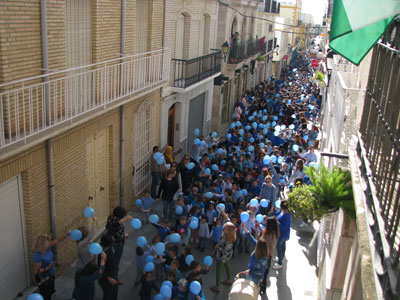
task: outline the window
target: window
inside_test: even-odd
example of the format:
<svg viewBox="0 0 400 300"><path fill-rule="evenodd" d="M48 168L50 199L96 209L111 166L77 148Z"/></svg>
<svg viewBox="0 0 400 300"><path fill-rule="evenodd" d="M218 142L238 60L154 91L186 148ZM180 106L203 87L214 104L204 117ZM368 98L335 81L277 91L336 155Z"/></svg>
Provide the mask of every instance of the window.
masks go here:
<svg viewBox="0 0 400 300"><path fill-rule="evenodd" d="M134 148L134 164L135 168L134 183L134 194L137 195L144 191L151 181L151 163L150 159L155 141L155 106L153 100L145 100L141 105L134 117L134 125L133 132L135 132L133 150Z"/></svg>

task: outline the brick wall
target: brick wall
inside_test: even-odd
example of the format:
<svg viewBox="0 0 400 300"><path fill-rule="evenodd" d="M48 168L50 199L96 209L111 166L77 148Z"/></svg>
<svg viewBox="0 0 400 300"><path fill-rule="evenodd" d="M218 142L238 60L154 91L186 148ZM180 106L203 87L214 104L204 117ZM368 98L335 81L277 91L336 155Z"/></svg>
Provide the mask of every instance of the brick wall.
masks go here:
<svg viewBox="0 0 400 300"><path fill-rule="evenodd" d="M0 83L2 83L38 75L42 74L40 70L42 66L41 54L40 15L40 8L38 0L17 0L15 1L0 1Z"/></svg>

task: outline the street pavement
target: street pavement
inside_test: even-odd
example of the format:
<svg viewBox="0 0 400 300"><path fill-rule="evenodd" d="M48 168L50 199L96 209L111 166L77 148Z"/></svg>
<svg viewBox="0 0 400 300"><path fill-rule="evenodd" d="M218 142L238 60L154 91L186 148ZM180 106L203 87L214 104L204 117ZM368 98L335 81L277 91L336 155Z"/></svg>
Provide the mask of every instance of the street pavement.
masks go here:
<svg viewBox="0 0 400 300"><path fill-rule="evenodd" d="M287 243L286 258L283 264L284 268L278 271L270 269L267 292L267 295L259 296L259 299L278 300L316 300L318 284L316 266L316 258L317 254L316 247L317 243L312 239L316 229L309 225L302 227L299 226L301 220L293 220L289 241ZM151 225L145 225L139 230L134 230L128 222L125 227L129 237L126 242L120 266L119 275L124 284L119 287L119 293L118 300L130 300L139 299L138 294L141 286L134 286L134 282L136 274L135 252L136 246L136 238L143 234L150 242L153 236L157 234L156 228ZM56 288L57 292L52 297L53 300L71 300L74 282L75 265L72 266L64 270L56 279ZM203 290L207 300L222 299L228 299L230 287L221 285L219 294L212 292L209 288L215 284L215 279L216 267L214 262L210 269L209 273L203 276ZM231 261L233 278L237 273L246 269L249 261L249 254L239 253L237 248L235 254ZM202 263L204 256L210 255L213 242L209 241L208 248L204 253L194 250L193 253L195 260ZM153 212L161 216L162 207L159 200L154 206ZM96 283L96 295L95 299L102 299L102 290ZM129 212L134 217L142 216L139 210L136 208ZM222 280L226 278L225 270L223 270L222 276ZM154 291L153 296L157 293Z"/></svg>

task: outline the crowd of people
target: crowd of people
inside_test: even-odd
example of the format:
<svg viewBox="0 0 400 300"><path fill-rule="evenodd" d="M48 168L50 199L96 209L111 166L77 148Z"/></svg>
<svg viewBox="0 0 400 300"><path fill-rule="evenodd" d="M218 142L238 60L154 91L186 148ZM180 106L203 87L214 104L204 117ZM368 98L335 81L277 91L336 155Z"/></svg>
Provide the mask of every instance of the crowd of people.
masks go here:
<svg viewBox="0 0 400 300"><path fill-rule="evenodd" d="M174 152L172 146L166 146L164 150L154 147L151 159L151 190L145 193L139 204L142 211L142 223L152 223L158 231L149 243L144 237L136 247L137 272L135 285L140 285L140 300L152 299L152 289L161 293L153 299L206 299L201 279L210 269L210 259L202 264L193 257L192 252L195 248L213 258L216 269L216 281L210 290L219 294L221 284L232 285L234 279L231 269L231 260L236 251L249 253L248 269L236 274L236 278L245 278L259 285L259 293L266 293L266 280L271 267L279 271L282 267L286 246L290 233L291 218L283 192L292 186L309 180L304 173L305 167L318 163L314 149L318 144L318 115L322 98L316 85L312 83L309 58L305 55L299 57L279 79L260 83L241 97L235 105L233 120L227 133L218 135L215 131L205 137L196 129L196 138L190 152L183 154L183 158L178 163L175 158L183 149ZM88 253L88 241L93 237L94 229L81 228L82 236L77 242L81 266L76 273L73 300L93 299L97 279L104 293L103 299L118 299L118 285L123 284L117 275L126 237L123 224L133 219L123 207L116 207L107 221L106 232L101 238L102 253L93 262ZM45 238L39 243L34 257L35 271L39 278L46 273L54 277L55 267L52 263L51 245L62 241L66 235L54 241ZM164 210L160 219L151 214L152 206L160 198ZM221 281L223 267L226 272L226 279ZM276 265L271 265L276 258Z"/></svg>

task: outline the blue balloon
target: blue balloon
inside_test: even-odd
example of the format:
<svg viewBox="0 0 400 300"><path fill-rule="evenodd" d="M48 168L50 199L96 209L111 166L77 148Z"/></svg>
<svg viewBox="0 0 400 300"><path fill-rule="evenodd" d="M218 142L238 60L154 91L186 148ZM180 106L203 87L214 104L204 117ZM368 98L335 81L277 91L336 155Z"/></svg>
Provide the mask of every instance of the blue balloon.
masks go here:
<svg viewBox="0 0 400 300"><path fill-rule="evenodd" d="M241 129L239 130L239 134L243 136L244 135L244 131L245 130Z"/></svg>
<svg viewBox="0 0 400 300"><path fill-rule="evenodd" d="M94 214L94 209L90 207L86 207L84 210L84 216L88 218L92 218Z"/></svg>
<svg viewBox="0 0 400 300"><path fill-rule="evenodd" d="M227 134L226 138L227 136L227 139L231 139L232 135L231 137L231 134Z"/></svg>
<svg viewBox="0 0 400 300"><path fill-rule="evenodd" d="M200 146L203 146L203 148L206 144L206 142L204 141L200 141L199 145L200 143Z"/></svg>
<svg viewBox="0 0 400 300"><path fill-rule="evenodd" d="M238 120L235 124L237 128L238 127L242 126L241 122L239 121Z"/></svg>
<svg viewBox="0 0 400 300"><path fill-rule="evenodd" d="M164 298L161 294L157 294L157 296L156 294L153 300L164 300Z"/></svg>
<svg viewBox="0 0 400 300"><path fill-rule="evenodd" d="M275 136L279 136L280 132L279 131L275 131L274 134Z"/></svg>
<svg viewBox="0 0 400 300"><path fill-rule="evenodd" d="M164 164L165 160L164 157L162 157L157 160L157 164L160 165Z"/></svg>
<svg viewBox="0 0 400 300"><path fill-rule="evenodd" d="M164 283L163 281L161 286L164 286L165 285L171 288L172 290L173 285L171 281L167 280L164 281Z"/></svg>
<svg viewBox="0 0 400 300"><path fill-rule="evenodd" d="M236 199L238 199L242 197L243 195L242 191L237 191L235 197L236 195Z"/></svg>
<svg viewBox="0 0 400 300"><path fill-rule="evenodd" d="M248 191L246 189L242 189L241 191L243 195L243 196L247 196L248 195Z"/></svg>
<svg viewBox="0 0 400 300"><path fill-rule="evenodd" d="M183 212L183 210L182 206L178 205L175 210L176 215L181 215Z"/></svg>
<svg viewBox="0 0 400 300"><path fill-rule="evenodd" d="M217 155L221 155L223 153L223 149L222 148L218 148L217 151Z"/></svg>
<svg viewBox="0 0 400 300"><path fill-rule="evenodd" d="M254 138L252 137L249 139L250 143L254 143Z"/></svg>
<svg viewBox="0 0 400 300"><path fill-rule="evenodd" d="M277 200L276 202L275 200L275 208L276 206L279 210L281 207L281 200Z"/></svg>
<svg viewBox="0 0 400 300"><path fill-rule="evenodd" d="M271 123L269 122L267 122L266 125L267 127L271 127Z"/></svg>
<svg viewBox="0 0 400 300"><path fill-rule="evenodd" d="M89 252L94 255L98 255L103 252L102 246L98 243L93 243L91 244L90 244L89 248Z"/></svg>
<svg viewBox="0 0 400 300"><path fill-rule="evenodd" d="M280 125L280 129L282 130L286 129L286 125Z"/></svg>
<svg viewBox="0 0 400 300"><path fill-rule="evenodd" d="M158 215L154 214L153 214L149 216L149 222L155 224L159 222L159 219Z"/></svg>
<svg viewBox="0 0 400 300"><path fill-rule="evenodd" d="M253 122L252 125L254 129L256 129L258 125L256 122Z"/></svg>
<svg viewBox="0 0 400 300"><path fill-rule="evenodd" d="M188 266L192 265L191 264L194 260L194 259L193 255L188 255L185 257L185 261Z"/></svg>
<svg viewBox="0 0 400 300"><path fill-rule="evenodd" d="M201 290L201 286L200 282L196 281L192 281L190 284L190 290L194 295L198 295L199 294Z"/></svg>
<svg viewBox="0 0 400 300"><path fill-rule="evenodd" d="M44 299L43 296L37 293L33 293L35 294L31 294L27 299L28 300L42 300Z"/></svg>
<svg viewBox="0 0 400 300"><path fill-rule="evenodd" d="M192 220L189 225L191 229L195 230L196 229L198 228L199 224L197 221L193 220Z"/></svg>
<svg viewBox="0 0 400 300"><path fill-rule="evenodd" d="M192 169L194 168L195 164L193 162L189 162L187 165L187 169L191 170Z"/></svg>
<svg viewBox="0 0 400 300"><path fill-rule="evenodd" d="M298 145L294 144L292 148L293 150L293 151L297 152L299 149Z"/></svg>
<svg viewBox="0 0 400 300"><path fill-rule="evenodd" d="M271 161L274 163L276 163L277 159L276 156L272 155L271 157Z"/></svg>
<svg viewBox="0 0 400 300"><path fill-rule="evenodd" d="M204 256L203 262L205 265L210 266L212 265L213 261L212 257L210 256L206 256L205 258Z"/></svg>
<svg viewBox="0 0 400 300"><path fill-rule="evenodd" d="M217 132L213 132L211 135L212 138L216 138L217 136Z"/></svg>
<svg viewBox="0 0 400 300"><path fill-rule="evenodd" d="M251 208L252 207L256 207L258 204L259 203L257 199L256 200L255 198L251 200L250 203Z"/></svg>
<svg viewBox="0 0 400 300"><path fill-rule="evenodd" d="M273 120L276 121L278 120L278 117L277 116L273 116Z"/></svg>
<svg viewBox="0 0 400 300"><path fill-rule="evenodd" d="M226 160L221 160L220 162L221 166L224 166L226 164Z"/></svg>
<svg viewBox="0 0 400 300"><path fill-rule="evenodd" d="M264 216L262 214L258 214L256 217L256 219L258 223L262 223L264 219Z"/></svg>
<svg viewBox="0 0 400 300"><path fill-rule="evenodd" d="M204 172L206 175L210 175L211 173L210 169L208 168L207 167L204 171Z"/></svg>
<svg viewBox="0 0 400 300"><path fill-rule="evenodd" d="M142 200L141 199L137 199L135 203L137 204L135 205L139 207L142 206Z"/></svg>
<svg viewBox="0 0 400 300"><path fill-rule="evenodd" d="M290 116L294 119L296 119L296 115L294 114L293 114Z"/></svg>
<svg viewBox="0 0 400 300"><path fill-rule="evenodd" d="M218 171L218 166L215 164L214 163L211 167L213 171Z"/></svg>
<svg viewBox="0 0 400 300"><path fill-rule="evenodd" d="M131 221L131 226L135 229L140 229L142 225L141 221L139 219L135 218L134 217Z"/></svg>
<svg viewBox="0 0 400 300"><path fill-rule="evenodd" d="M242 222L245 223L249 220L249 214L246 212L242 212L240 216Z"/></svg>
<svg viewBox="0 0 400 300"><path fill-rule="evenodd" d="M282 163L283 159L283 157L279 156L277 160L278 164Z"/></svg>
<svg viewBox="0 0 400 300"><path fill-rule="evenodd" d="M244 128L249 131L250 129L251 131L251 126L248 125Z"/></svg>
<svg viewBox="0 0 400 300"><path fill-rule="evenodd" d="M304 135L303 138L305 141L308 141L309 137L306 135Z"/></svg>
<svg viewBox="0 0 400 300"><path fill-rule="evenodd" d="M261 148L264 148L265 146L265 144L263 143L261 143L259 144Z"/></svg>
<svg viewBox="0 0 400 300"><path fill-rule="evenodd" d="M144 270L147 272L151 272L153 271L155 267L153 262L147 262L144 267Z"/></svg>
<svg viewBox="0 0 400 300"><path fill-rule="evenodd" d="M177 243L181 240L181 238L179 234L178 233L174 233L170 235L169 238L172 242Z"/></svg>
<svg viewBox="0 0 400 300"><path fill-rule="evenodd" d="M265 199L263 199L260 201L260 205L264 208L268 207L269 201Z"/></svg>
<svg viewBox="0 0 400 300"><path fill-rule="evenodd" d="M70 234L71 238L75 241L79 241L82 237L82 232L79 230L75 229L73 230L72 230Z"/></svg>
<svg viewBox="0 0 400 300"><path fill-rule="evenodd" d="M263 128L263 133L265 136L268 132L268 129L266 128L264 130Z"/></svg>
<svg viewBox="0 0 400 300"><path fill-rule="evenodd" d="M145 247L147 243L147 239L143 236L139 236L136 240L136 242L138 246L143 248L144 247Z"/></svg>
<svg viewBox="0 0 400 300"><path fill-rule="evenodd" d="M290 126L289 124L289 129L293 130L295 127L294 123L293 125L292 123Z"/></svg>
<svg viewBox="0 0 400 300"><path fill-rule="evenodd" d="M146 258L146 262L148 263L149 262L154 262L154 257L152 255L148 255Z"/></svg>
<svg viewBox="0 0 400 300"><path fill-rule="evenodd" d="M211 199L212 197L213 199L213 193L211 192L207 192L203 195L206 197Z"/></svg>
<svg viewBox="0 0 400 300"><path fill-rule="evenodd" d="M153 155L154 160L156 160L156 161L162 157L163 157L163 154L160 152L155 152Z"/></svg>
<svg viewBox="0 0 400 300"><path fill-rule="evenodd" d="M230 126L231 129L234 129L235 127L235 123L232 123Z"/></svg>
<svg viewBox="0 0 400 300"><path fill-rule="evenodd" d="M194 130L194 134L197 136L201 135L200 134L200 132L198 128L195 128Z"/></svg>
<svg viewBox="0 0 400 300"><path fill-rule="evenodd" d="M225 210L225 205L223 203L219 203L219 205L218 203L216 207L218 212L219 212L219 209L217 208L221 207L224 212Z"/></svg>
<svg viewBox="0 0 400 300"><path fill-rule="evenodd" d="M165 247L164 243L160 242L158 242L155 247L155 252L159 255L163 255L165 251Z"/></svg>
<svg viewBox="0 0 400 300"><path fill-rule="evenodd" d="M166 285L163 285L160 290L161 295L165 298L171 298L172 294L172 291L170 287Z"/></svg>
<svg viewBox="0 0 400 300"><path fill-rule="evenodd" d="M263 161L264 165L269 165L271 161L270 157L267 155L266 157L265 155Z"/></svg>
<svg viewBox="0 0 400 300"><path fill-rule="evenodd" d="M253 152L254 151L254 147L253 146L249 146L248 149L248 151Z"/></svg>
<svg viewBox="0 0 400 300"><path fill-rule="evenodd" d="M251 116L247 119L250 121L252 121L254 118L254 116Z"/></svg>
<svg viewBox="0 0 400 300"><path fill-rule="evenodd" d="M267 116L264 115L262 118L263 121L266 121L267 120Z"/></svg>
<svg viewBox="0 0 400 300"><path fill-rule="evenodd" d="M200 144L200 141L197 137L194 141L195 146L196 145Z"/></svg>

